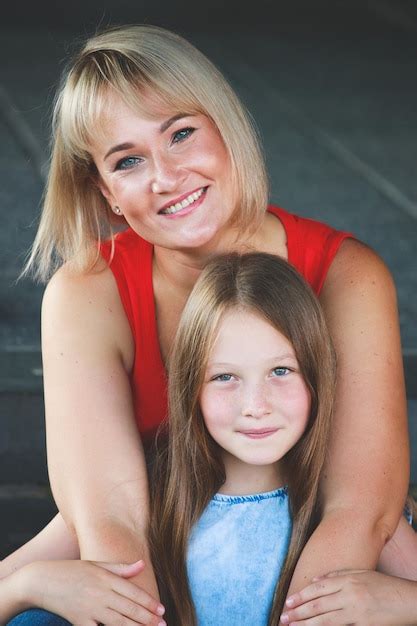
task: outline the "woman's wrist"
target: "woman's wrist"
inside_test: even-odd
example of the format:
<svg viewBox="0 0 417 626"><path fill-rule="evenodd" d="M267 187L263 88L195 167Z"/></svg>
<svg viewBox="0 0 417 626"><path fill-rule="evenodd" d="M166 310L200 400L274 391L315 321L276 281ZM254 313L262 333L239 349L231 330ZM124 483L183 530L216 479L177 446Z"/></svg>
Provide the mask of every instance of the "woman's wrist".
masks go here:
<svg viewBox="0 0 417 626"><path fill-rule="evenodd" d="M25 566L5 577L0 579L0 626L7 623L13 617L23 611L31 607L36 606L36 594L35 590L36 586L34 583L36 577L30 564L29 566Z"/></svg>

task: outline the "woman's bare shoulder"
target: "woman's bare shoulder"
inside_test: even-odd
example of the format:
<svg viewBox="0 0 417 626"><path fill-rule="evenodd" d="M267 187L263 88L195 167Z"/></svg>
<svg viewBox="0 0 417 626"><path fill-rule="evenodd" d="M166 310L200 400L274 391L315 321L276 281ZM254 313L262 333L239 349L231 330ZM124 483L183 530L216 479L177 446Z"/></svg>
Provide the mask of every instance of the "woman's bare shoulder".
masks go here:
<svg viewBox="0 0 417 626"><path fill-rule="evenodd" d="M332 263L325 281L323 291L323 297L334 291L353 290L363 287L367 285L375 287L382 286L388 287L392 290L395 290L394 283L391 273L381 257L370 247L364 243L354 238L348 238L343 241Z"/></svg>
<svg viewBox="0 0 417 626"><path fill-rule="evenodd" d="M110 348L111 344L122 355L125 366L129 370L133 361L133 340L129 324L119 294L113 274L105 261L101 258L93 269L85 273L74 272L70 265L64 265L58 269L49 282L45 290L42 306L42 326L53 327L53 333L63 334L67 332L73 335L77 334L82 341L83 335L88 335L89 342L93 336L99 342Z"/></svg>

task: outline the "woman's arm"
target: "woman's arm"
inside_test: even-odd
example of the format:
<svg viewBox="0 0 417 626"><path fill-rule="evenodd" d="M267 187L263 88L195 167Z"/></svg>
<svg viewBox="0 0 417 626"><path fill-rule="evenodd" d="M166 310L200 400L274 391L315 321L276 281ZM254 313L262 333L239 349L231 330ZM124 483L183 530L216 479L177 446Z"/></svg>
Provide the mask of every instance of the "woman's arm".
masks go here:
<svg viewBox="0 0 417 626"><path fill-rule="evenodd" d="M134 415L129 375L133 361L133 340L120 300L114 279L109 269L81 276L71 276L65 267L60 269L49 284L44 297L42 316L42 335L48 464L51 485L57 505L70 529L77 535L81 558L110 562L134 562L143 557L147 565L143 574L134 579L157 598L158 591L149 558L145 537L148 518L148 482L143 450Z"/></svg>
<svg viewBox="0 0 417 626"><path fill-rule="evenodd" d="M322 302L338 356L338 379L335 411L328 458L322 483L323 513L322 521L308 542L297 565L289 593L302 589L313 577L342 569L374 569L381 550L396 528L406 498L409 476L409 456L404 379L395 289L391 276L379 257L364 245L354 240L347 240L342 245L330 269L321 297Z"/></svg>
<svg viewBox="0 0 417 626"><path fill-rule="evenodd" d="M163 607L148 594L126 579L131 578L143 571L144 567L143 561L129 565L119 564L96 563L87 561L74 560L72 561L56 561L34 562L24 566L0 581L0 625L6 624L12 617L32 607L40 608L61 616L73 624L89 624L104 623L109 626L129 626L134 623L156 626L166 626L162 617Z"/></svg>
<svg viewBox="0 0 417 626"><path fill-rule="evenodd" d="M0 562L0 579L4 578L24 566L35 561L54 560L66 560L79 558L79 549L76 535L70 532L60 513L58 513L36 536Z"/></svg>

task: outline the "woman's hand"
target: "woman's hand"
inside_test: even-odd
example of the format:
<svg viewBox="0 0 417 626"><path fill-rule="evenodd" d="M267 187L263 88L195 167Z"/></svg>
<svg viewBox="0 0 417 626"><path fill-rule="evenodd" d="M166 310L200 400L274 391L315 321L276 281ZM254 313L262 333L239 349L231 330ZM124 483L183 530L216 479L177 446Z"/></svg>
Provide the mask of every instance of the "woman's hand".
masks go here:
<svg viewBox="0 0 417 626"><path fill-rule="evenodd" d="M73 624L93 626L100 622L108 626L132 626L136 624L158 626L166 626L162 616L165 608L149 594L127 579L140 574L145 566L143 560L130 565L105 563L78 560L73 561L36 562L22 568L12 576L16 576L16 583L23 586L32 605L62 616Z"/></svg>
<svg viewBox="0 0 417 626"><path fill-rule="evenodd" d="M285 611L281 617L281 623L292 626L322 626L326 625L347 626L365 626L404 625L417 624L417 582L389 576L373 571L365 570L348 570L332 573L314 580L312 584L287 598Z"/></svg>

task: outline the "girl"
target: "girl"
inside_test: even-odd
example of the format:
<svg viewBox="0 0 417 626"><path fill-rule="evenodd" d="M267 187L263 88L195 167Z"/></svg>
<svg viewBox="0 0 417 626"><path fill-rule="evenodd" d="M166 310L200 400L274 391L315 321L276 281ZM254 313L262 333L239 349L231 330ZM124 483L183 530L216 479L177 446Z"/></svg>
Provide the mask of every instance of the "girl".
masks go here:
<svg viewBox="0 0 417 626"><path fill-rule="evenodd" d="M328 330L318 301L303 279L288 263L273 255L255 253L220 257L208 264L193 290L181 318L169 364L170 417L160 434L153 484L153 512L150 528L151 545L169 625L188 626L278 624L295 564L304 545L319 520L318 487L327 447L335 384L335 358ZM74 561L61 563L34 563L16 572L21 598L30 597L76 623L149 623L157 623L150 612L163 613L148 596L114 574L127 578L143 570L143 562L129 566ZM379 624L402 624L417 617L415 584L367 572L367 576L376 591L383 584L383 595L375 608ZM287 600L286 608L338 591L346 619L334 623L349 623L371 609L364 598L348 596L333 579L326 594L326 580ZM68 626L68 622L40 611L30 611L9 624ZM83 587L96 585L94 569L102 571L100 592L90 604ZM298 611L299 618L317 616L317 606L310 602ZM289 623L290 613L281 615L282 623ZM149 615L140 612L141 605L148 607ZM58 579L65 574L65 584ZM76 592L77 606L72 605Z"/></svg>
<svg viewBox="0 0 417 626"><path fill-rule="evenodd" d="M185 307L173 346L169 369L169 397L168 446L158 459L153 491L153 516L150 527L151 544L169 624L187 626L277 624L296 563L303 547L318 521L318 486L327 448L335 380L335 363L333 349L322 311L313 293L294 269L284 261L273 255L254 253L220 257L206 266Z"/></svg>

